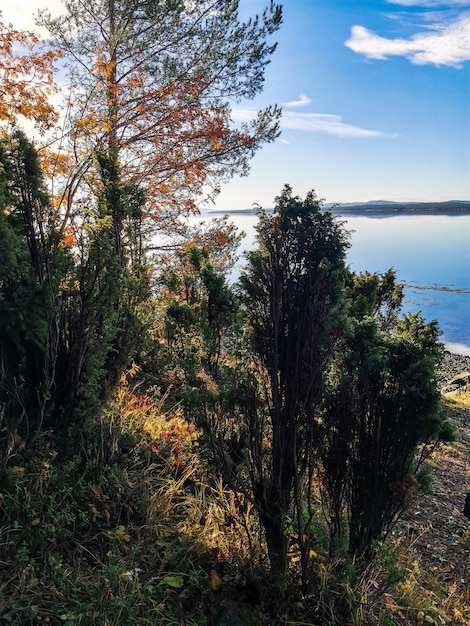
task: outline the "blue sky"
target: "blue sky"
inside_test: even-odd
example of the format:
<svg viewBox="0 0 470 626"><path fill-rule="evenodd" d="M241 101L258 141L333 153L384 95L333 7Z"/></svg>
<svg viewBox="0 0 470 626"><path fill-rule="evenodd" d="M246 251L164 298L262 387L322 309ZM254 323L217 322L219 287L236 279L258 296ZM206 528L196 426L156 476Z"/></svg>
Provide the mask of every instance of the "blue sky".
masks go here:
<svg viewBox="0 0 470 626"><path fill-rule="evenodd" d="M370 0L287 0L284 4L284 23L277 35L279 46L267 71L265 91L257 102L261 105L274 101L284 106L283 131L280 140L264 149L254 160L250 176L231 183L221 194L220 204L223 209L257 202L266 207L287 181L300 196L312 188L329 202L364 201L373 199L430 200L470 199L470 1L400 0L393 2ZM265 3L257 0L246 0L243 4L258 12Z"/></svg>
<svg viewBox="0 0 470 626"><path fill-rule="evenodd" d="M283 107L282 134L276 142L263 148L253 160L249 177L235 179L224 187L216 205L223 210L250 207L254 202L268 208L285 183L290 183L296 194L303 195L312 188L328 202L365 201L375 199L422 201L460 199L470 200L470 0L291 0L284 0L284 24L275 36L279 46L267 69L264 91L256 100L236 105L233 114L234 120L246 119L257 108L276 102ZM1 0L4 19L26 28L36 8L61 6L59 0ZM269 0L240 0L241 15L261 13Z"/></svg>

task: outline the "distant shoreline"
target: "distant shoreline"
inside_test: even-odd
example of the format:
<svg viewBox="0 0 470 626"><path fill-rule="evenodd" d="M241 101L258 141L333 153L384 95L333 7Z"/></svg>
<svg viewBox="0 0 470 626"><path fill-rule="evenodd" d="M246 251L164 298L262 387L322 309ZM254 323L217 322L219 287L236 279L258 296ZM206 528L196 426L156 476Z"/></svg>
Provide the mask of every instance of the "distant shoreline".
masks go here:
<svg viewBox="0 0 470 626"><path fill-rule="evenodd" d="M470 215L470 201L448 201L446 202L430 202L426 203L422 202L407 203L389 202L378 202L334 204L330 203L324 204L323 208L329 210L333 213L338 215L361 216L371 217L407 215L436 215L449 216ZM210 215L233 214L256 215L257 211L256 206L251 208L224 210L215 208L213 209L201 209ZM269 213L273 211L272 207L268 208L262 208Z"/></svg>
<svg viewBox="0 0 470 626"><path fill-rule="evenodd" d="M457 201L433 202L398 202L372 201L365 203L339 203L336 205L330 203L324 206L328 208L333 212L362 214L365 213L373 213L391 215L406 213L425 215L432 214L448 215L465 214L470 214L470 201Z"/></svg>
<svg viewBox="0 0 470 626"><path fill-rule="evenodd" d="M470 207L450 209L431 208L427 209L423 208L405 208L398 207L394 208L374 207L348 207L344 208L340 207L332 207L328 209L334 214L341 216L368 217L386 217L403 216L407 215L412 216L441 216L452 217L470 215Z"/></svg>
<svg viewBox="0 0 470 626"><path fill-rule="evenodd" d="M433 219L452 224L461 232L458 217L467 222L470 211L470 202L457 201L442 203L425 203L427 210L423 211L423 203L415 204L381 203L356 205L343 207L338 205L334 208L325 208L332 211L333 215L347 224L350 217L352 224L357 216L362 217L363 221L373 226L374 221L379 225L382 217L384 224L388 218L393 223L393 218L407 220L421 228L420 224L431 224ZM470 288L467 283L461 286L453 284L451 279L439 283L432 281L421 282L410 281L408 276L408 280L398 281L405 290L405 299L418 300L419 304L411 306L407 300L404 303L404 309L420 309L423 305L427 312L426 318L434 319L440 315L430 307L434 306L434 299L441 303L440 297L445 298L446 302L451 298L463 298L468 299L470 295ZM256 224L258 208L254 206L249 208L242 208L229 211L206 207L203 210L202 217L208 219L219 217L225 215L243 230L251 230ZM451 353L464 357L470 357L470 343L468 339L468 326L463 325L464 340L459 342L459 334L454 327L449 328L450 337L446 336L440 339ZM264 208L268 214L272 212L273 208ZM458 324L463 324L461 316Z"/></svg>

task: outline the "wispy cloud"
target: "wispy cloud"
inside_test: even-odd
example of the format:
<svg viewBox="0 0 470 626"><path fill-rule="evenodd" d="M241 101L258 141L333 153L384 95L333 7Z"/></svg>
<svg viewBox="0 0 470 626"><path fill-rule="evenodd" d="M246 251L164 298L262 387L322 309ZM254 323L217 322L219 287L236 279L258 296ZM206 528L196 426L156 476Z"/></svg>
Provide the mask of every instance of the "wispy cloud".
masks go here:
<svg viewBox="0 0 470 626"><path fill-rule="evenodd" d="M326 134L344 138L368 138L385 136L385 133L378 131L366 129L343 122L341 116L332 114L307 113L303 113L284 111L280 123L281 129L288 130L297 130L305 132L314 133ZM245 122L253 120L256 116L256 111L247 109L237 109L232 111L232 117L234 121Z"/></svg>
<svg viewBox="0 0 470 626"><path fill-rule="evenodd" d="M311 99L306 96L307 95L301 94L300 93L298 100L286 102L283 103L283 106L288 107L297 107L304 106L310 103L311 103Z"/></svg>
<svg viewBox="0 0 470 626"><path fill-rule="evenodd" d="M345 45L357 53L369 58L385 60L393 56L403 56L413 63L419 65L433 64L437 66L444 65L460 68L466 61L470 60L470 12L467 12L452 21L445 23L436 22L428 26L426 30L407 38L399 38L391 39L380 36L362 26L357 25L352 27L350 39L346 41ZM408 0L401 0L400 4L405 4ZM423 7L425 0L421 0Z"/></svg>
<svg viewBox="0 0 470 626"><path fill-rule="evenodd" d="M366 129L343 122L341 116L333 114L303 113L284 112L281 121L281 128L297 130L316 133L322 133L342 137L376 137L381 136L385 133Z"/></svg>

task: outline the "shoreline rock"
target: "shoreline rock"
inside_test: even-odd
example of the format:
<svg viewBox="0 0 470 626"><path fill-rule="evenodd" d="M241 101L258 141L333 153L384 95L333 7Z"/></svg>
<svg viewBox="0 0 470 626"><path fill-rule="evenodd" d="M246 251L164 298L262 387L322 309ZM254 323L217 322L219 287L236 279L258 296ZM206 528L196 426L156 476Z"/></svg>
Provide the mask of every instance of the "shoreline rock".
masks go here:
<svg viewBox="0 0 470 626"><path fill-rule="evenodd" d="M457 354L446 351L442 362L438 370L438 381L441 386L447 384L449 381L463 372L470 371L470 356Z"/></svg>

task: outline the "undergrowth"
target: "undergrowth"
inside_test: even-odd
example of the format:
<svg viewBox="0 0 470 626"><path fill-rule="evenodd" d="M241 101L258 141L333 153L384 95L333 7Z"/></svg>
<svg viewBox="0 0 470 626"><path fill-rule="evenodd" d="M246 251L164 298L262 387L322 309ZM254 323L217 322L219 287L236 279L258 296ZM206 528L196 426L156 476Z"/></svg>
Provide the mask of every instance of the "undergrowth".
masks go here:
<svg viewBox="0 0 470 626"><path fill-rule="evenodd" d="M321 516L316 520L315 575L311 593L301 597L298 586L298 557L293 533L291 554L291 582L286 600L270 597L265 578L268 561L250 501L232 492L214 474L198 454L198 430L184 419L179 406L168 407L168 398L156 388L142 392L129 375L123 379L111 406L86 437L78 438L75 452L63 460L60 446L51 433L43 433L33 444L12 450L0 477L0 624L25 625L175 625L200 626L213 623L223 607L234 606L246 625L295 624L328 625L465 624L470 615L464 598L448 595L445 602L431 575L409 551L380 546L374 564L361 576L356 575L354 565L338 552L333 558L328 553Z"/></svg>
<svg viewBox="0 0 470 626"><path fill-rule="evenodd" d="M218 483L211 481L196 452L197 431L183 419L178 407L163 412L164 399L154 390L142 395L124 379L113 403L100 421L97 437L64 461L50 433L44 434L30 447L12 453L1 475L0 494L1 531L0 536L1 581L0 623L9 624L205 624L210 611L211 571L233 553L244 559L238 511L240 503Z"/></svg>

